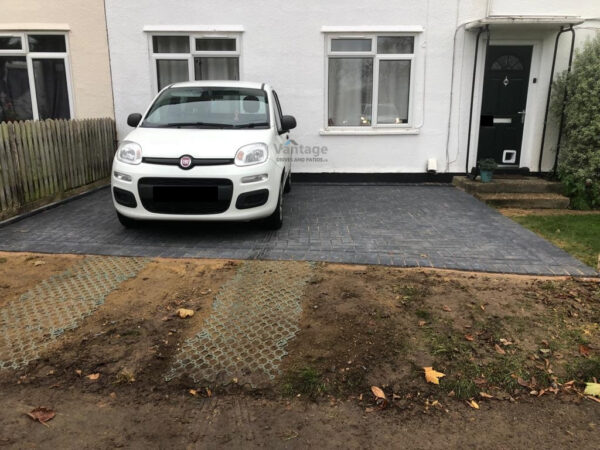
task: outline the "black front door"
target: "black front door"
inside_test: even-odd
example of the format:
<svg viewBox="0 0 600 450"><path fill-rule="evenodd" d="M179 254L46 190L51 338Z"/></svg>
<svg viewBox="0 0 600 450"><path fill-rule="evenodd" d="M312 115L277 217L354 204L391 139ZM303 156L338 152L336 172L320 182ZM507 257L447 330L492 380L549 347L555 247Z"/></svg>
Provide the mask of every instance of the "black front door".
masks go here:
<svg viewBox="0 0 600 450"><path fill-rule="evenodd" d="M485 66L478 151L477 159L493 158L499 165L518 167L520 158L522 140L532 52L532 46L502 46L488 46Z"/></svg>

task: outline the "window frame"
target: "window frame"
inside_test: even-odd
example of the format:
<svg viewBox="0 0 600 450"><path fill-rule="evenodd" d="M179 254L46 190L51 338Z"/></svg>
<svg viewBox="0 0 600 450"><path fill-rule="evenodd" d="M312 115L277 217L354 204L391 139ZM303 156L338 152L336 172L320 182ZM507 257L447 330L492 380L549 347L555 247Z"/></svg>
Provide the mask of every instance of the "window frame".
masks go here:
<svg viewBox="0 0 600 450"><path fill-rule="evenodd" d="M152 86L154 94L160 92L158 84L158 79L157 60L188 60L188 81L195 81L194 57L236 57L238 60L238 78L242 80L241 36L241 32L191 32L175 31L171 32L167 31L153 31L148 33L149 52L152 78ZM153 46L153 36L187 36L189 39L189 53L155 53ZM236 40L236 51L196 51L195 40L203 38L223 38Z"/></svg>
<svg viewBox="0 0 600 450"><path fill-rule="evenodd" d="M355 132L359 134L373 132L373 133L397 130L406 131L414 129L414 116L416 64L415 63L418 58L419 39L420 33L416 32L348 32L338 33L330 32L325 34L325 101L324 132ZM369 57L373 59L373 77L371 115L371 126L357 126L329 125L329 62L331 58L364 58ZM377 124L379 97L379 65L382 60L401 61L410 61L409 92L407 122L399 124ZM399 54L377 54L377 37L413 37L413 53ZM371 51L332 51L331 46L334 39L371 39Z"/></svg>
<svg viewBox="0 0 600 450"><path fill-rule="evenodd" d="M39 115L33 65L33 59L62 59L65 66L65 73L67 89L70 121L75 116L70 59L70 49L69 34L63 31L29 30L16 32L4 31L0 32L0 36L17 36L21 38L22 46L21 50L6 50L0 49L0 56L24 56L26 61L32 108L32 120L40 120ZM65 40L65 52L30 52L29 49L28 35L62 35Z"/></svg>

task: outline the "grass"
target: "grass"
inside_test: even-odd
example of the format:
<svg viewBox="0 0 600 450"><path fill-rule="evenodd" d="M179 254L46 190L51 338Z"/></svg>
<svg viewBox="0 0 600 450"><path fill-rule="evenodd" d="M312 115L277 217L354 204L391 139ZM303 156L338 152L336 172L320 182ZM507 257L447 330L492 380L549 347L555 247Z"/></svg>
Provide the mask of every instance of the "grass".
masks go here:
<svg viewBox="0 0 600 450"><path fill-rule="evenodd" d="M598 257L600 253L600 214L578 215L572 215L568 214L560 215L533 215L513 216L511 218L527 228L540 235L571 254L589 266L596 268L598 263Z"/></svg>
<svg viewBox="0 0 600 450"><path fill-rule="evenodd" d="M600 376L600 357L596 356L586 359L579 359L568 365L567 370L568 378L572 379L575 378L587 382L591 382L594 378L598 379Z"/></svg>
<svg viewBox="0 0 600 450"><path fill-rule="evenodd" d="M295 396L299 394L307 396L314 399L325 390L324 384L322 382L320 373L315 369L311 367L304 367L299 369L291 370L284 375L282 389L284 394L288 396Z"/></svg>

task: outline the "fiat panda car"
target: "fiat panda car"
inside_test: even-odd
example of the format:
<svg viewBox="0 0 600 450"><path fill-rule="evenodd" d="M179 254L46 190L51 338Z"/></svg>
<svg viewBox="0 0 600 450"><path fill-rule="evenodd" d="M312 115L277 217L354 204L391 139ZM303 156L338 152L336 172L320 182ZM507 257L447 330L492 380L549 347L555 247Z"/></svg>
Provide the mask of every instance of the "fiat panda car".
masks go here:
<svg viewBox="0 0 600 450"><path fill-rule="evenodd" d="M142 220L207 221L244 221L261 219L267 228L276 229L282 226L283 193L291 190L291 159L281 151L297 121L291 116L283 115L277 94L268 84L228 81L175 83L165 88L158 94L144 114L130 114L126 123L136 128L127 135L118 148L112 167L111 188L118 219L126 227L135 226Z"/></svg>

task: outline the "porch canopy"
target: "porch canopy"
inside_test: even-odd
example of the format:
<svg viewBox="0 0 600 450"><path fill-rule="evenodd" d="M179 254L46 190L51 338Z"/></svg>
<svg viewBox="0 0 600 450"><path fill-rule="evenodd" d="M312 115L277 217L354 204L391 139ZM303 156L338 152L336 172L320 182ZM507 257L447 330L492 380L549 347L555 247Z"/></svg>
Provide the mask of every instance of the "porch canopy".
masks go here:
<svg viewBox="0 0 600 450"><path fill-rule="evenodd" d="M573 26L583 23L584 19L579 16L554 16L548 15L538 16L530 15L524 16L512 15L510 16L490 16L469 22L464 26L468 30L477 29L487 26L491 27L496 26L500 27L508 25L524 25L528 27L543 28L550 28L554 26Z"/></svg>
<svg viewBox="0 0 600 450"><path fill-rule="evenodd" d="M567 70L570 71L572 62L575 39L575 31L574 26L583 23L584 19L580 16L536 15L491 15L465 24L465 29L477 33L474 61L469 122L469 133L470 137L473 120L473 103L474 99L479 41L479 37L482 33L487 32L488 38L486 46L489 45L490 30L505 31L540 31L546 33L557 32L552 61L552 65L547 93L541 142L537 167L539 173L542 169L542 164L552 85L553 81L559 38L564 32L570 32L571 36L570 50ZM555 171L560 145L560 136L563 124L563 118L561 117L559 128L559 137L556 148L554 167ZM470 169L469 160L471 139L467 143L467 152L465 171L468 175Z"/></svg>

